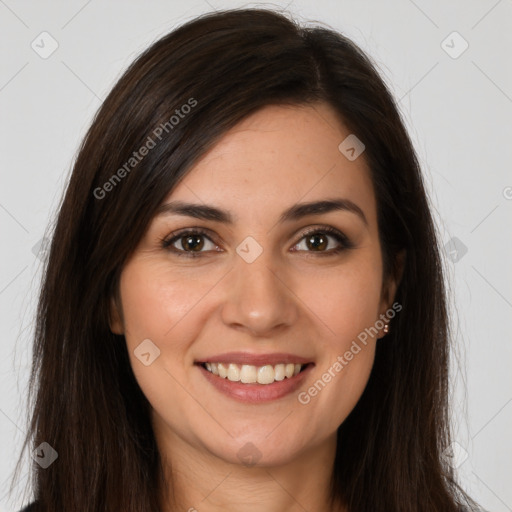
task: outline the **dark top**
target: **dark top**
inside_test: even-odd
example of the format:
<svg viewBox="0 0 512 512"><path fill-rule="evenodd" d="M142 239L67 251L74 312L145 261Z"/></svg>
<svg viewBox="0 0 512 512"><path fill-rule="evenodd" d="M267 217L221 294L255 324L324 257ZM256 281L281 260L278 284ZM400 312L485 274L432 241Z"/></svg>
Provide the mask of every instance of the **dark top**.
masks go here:
<svg viewBox="0 0 512 512"><path fill-rule="evenodd" d="M35 512L36 510L36 502L33 502L19 512Z"/></svg>

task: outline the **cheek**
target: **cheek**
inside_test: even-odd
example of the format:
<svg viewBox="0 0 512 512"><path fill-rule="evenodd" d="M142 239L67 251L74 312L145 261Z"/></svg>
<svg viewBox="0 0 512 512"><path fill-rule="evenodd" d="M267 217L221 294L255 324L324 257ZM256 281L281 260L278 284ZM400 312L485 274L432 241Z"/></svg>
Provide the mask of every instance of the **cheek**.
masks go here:
<svg viewBox="0 0 512 512"><path fill-rule="evenodd" d="M304 285L300 297L306 296L306 289L310 290L306 303L316 319L318 339L320 358L317 365L315 378L309 387L303 390L300 401L310 412L311 416L321 418L325 424L319 424L317 428L331 431L342 423L358 402L367 384L373 364L376 344L376 331L372 329L379 317L382 274L379 260L369 253L367 259L362 258L356 263L322 275L316 275L314 279L301 278ZM327 418L324 411L330 411Z"/></svg>
<svg viewBox="0 0 512 512"><path fill-rule="evenodd" d="M164 408L169 392L174 395L180 391L179 382L186 381L187 367L191 365L187 358L190 341L197 337L199 330L199 323L190 321L201 297L206 292L197 288L197 283L191 284L190 278L186 283L175 275L169 275L169 270L157 262L140 261L126 265L122 273L120 286L127 348L134 374L142 390L155 409ZM139 356L148 350L141 351L142 346L150 346L150 363L147 367ZM152 344L144 341L150 339Z"/></svg>
<svg viewBox="0 0 512 512"><path fill-rule="evenodd" d="M327 344L338 350L343 350L344 346L366 329L374 324L378 318L381 297L382 277L379 262L369 257L366 262L362 260L354 265L341 266L323 273L305 274L301 277L298 286L297 295L312 313L319 327L325 335L323 338Z"/></svg>
<svg viewBox="0 0 512 512"><path fill-rule="evenodd" d="M171 424L179 424L179 418L186 416L185 411L191 405L190 397L179 384L186 381L189 362L186 358L190 340L196 336L197 323L188 321L193 315L194 308L205 291L197 288L197 283L191 285L191 279L185 280L178 278L175 272L170 276L169 268L161 263L140 259L128 263L122 272L120 286L127 347L133 372L140 387L154 409L160 412ZM149 344L150 364L146 366L137 355L141 353L139 347L144 340L149 340L158 348L158 352ZM169 396L173 396L173 407L169 408Z"/></svg>
<svg viewBox="0 0 512 512"><path fill-rule="evenodd" d="M172 336L173 331L194 307L202 295L201 284L188 276L186 282L159 262L141 262L132 264L126 266L121 277L121 294L125 326L128 336L132 342L148 338L160 341Z"/></svg>

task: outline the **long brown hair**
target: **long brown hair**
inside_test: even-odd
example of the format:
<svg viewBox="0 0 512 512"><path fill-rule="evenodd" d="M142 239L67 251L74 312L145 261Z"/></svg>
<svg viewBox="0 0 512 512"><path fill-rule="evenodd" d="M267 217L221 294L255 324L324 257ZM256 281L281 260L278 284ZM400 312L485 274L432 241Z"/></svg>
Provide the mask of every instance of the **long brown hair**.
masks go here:
<svg viewBox="0 0 512 512"><path fill-rule="evenodd" d="M463 505L476 506L457 484L456 475L442 454L450 444L448 397L449 331L442 264L437 237L417 158L394 100L369 58L351 40L328 28L301 25L289 17L269 10L245 9L208 13L185 24L158 40L132 63L101 106L80 148L55 226L39 299L30 388L32 417L23 449L46 442L58 452L58 460L46 469L33 462L33 489L39 512L74 511L159 511L158 490L163 481L161 462L149 417L150 406L132 373L124 337L112 334L109 328L109 302L117 292L121 269L137 245L160 204L192 166L228 129L253 112L269 104L303 105L325 100L364 144L376 196L385 276L396 273L398 251L406 251L405 267L395 299L403 308L393 321L391 333L379 343L368 385L353 411L338 429L338 442L332 484L332 503L345 502L350 512L455 512Z"/></svg>

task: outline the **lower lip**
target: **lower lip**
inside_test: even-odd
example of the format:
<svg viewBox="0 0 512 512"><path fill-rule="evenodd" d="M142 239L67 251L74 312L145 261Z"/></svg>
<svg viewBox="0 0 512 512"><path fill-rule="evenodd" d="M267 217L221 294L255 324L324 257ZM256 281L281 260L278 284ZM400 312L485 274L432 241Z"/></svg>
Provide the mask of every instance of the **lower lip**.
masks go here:
<svg viewBox="0 0 512 512"><path fill-rule="evenodd" d="M200 370L206 378L217 390L230 397L239 401L249 403L258 403L267 402L279 399L297 390L307 376L314 365L310 363L305 369L295 376L269 384L261 384L257 383L251 384L246 384L239 382L234 382L213 374L200 365L197 365Z"/></svg>

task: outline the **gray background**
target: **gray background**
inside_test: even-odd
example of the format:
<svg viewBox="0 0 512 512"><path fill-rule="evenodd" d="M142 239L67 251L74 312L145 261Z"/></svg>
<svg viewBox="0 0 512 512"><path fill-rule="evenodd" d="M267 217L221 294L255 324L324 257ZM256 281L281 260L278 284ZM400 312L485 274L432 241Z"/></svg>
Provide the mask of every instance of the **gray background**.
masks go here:
<svg viewBox="0 0 512 512"><path fill-rule="evenodd" d="M0 285L0 511L19 509L28 469L29 453L18 485L9 500L8 487L26 427L25 393L29 368L34 310L41 268L37 250L51 216L56 209L79 144L97 108L126 67L147 46L168 31L198 14L211 10L247 6L287 7L300 20L318 20L344 32L372 56L398 100L422 164L443 244L448 244L445 255L449 278L454 334L457 345L453 362L452 387L455 460L463 486L488 509L497 512L512 511L512 429L511 322L512 302L511 239L512 189L510 125L512 110L512 0L451 1L397 0L382 2L369 0L259 3L214 0L193 2L163 1L56 2L0 0L1 67L0 72L0 218L1 248ZM40 51L51 49L49 36L39 36L45 30L58 42L58 49L45 60L31 47L33 41Z"/></svg>

